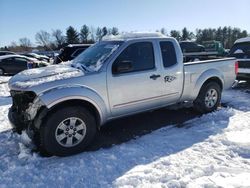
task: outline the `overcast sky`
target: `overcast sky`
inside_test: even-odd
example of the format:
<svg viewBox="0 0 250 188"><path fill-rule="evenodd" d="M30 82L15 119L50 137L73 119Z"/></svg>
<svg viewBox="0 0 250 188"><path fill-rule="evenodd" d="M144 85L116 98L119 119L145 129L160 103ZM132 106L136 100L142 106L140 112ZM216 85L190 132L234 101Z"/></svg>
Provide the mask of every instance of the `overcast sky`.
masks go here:
<svg viewBox="0 0 250 188"><path fill-rule="evenodd" d="M194 32L196 28L204 28L211 27L215 28L221 26L230 26L237 27L250 31L250 0L239 0L235 1L231 0L0 0L0 46L8 45L13 41L18 41L19 38L26 37L30 38L33 43L35 43L34 35L40 30L45 30L50 32L54 29L61 29L65 32L66 28L71 25L79 30L83 24L96 27L99 26L105 26L110 27L114 26L118 27L120 31L154 31L163 27L169 31L173 29L179 30L185 27Z"/></svg>

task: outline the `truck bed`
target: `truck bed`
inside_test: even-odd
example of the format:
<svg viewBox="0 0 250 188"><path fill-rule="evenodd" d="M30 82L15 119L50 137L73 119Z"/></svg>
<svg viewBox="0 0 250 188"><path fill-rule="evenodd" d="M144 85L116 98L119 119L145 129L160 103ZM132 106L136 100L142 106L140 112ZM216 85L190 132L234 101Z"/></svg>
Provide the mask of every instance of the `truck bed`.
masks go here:
<svg viewBox="0 0 250 188"><path fill-rule="evenodd" d="M213 75L219 78L220 78L221 82L223 86L223 89L226 89L231 88L233 81L234 83L235 77L235 65L236 59L234 58L225 58L223 59L218 59L194 62L184 63L184 78L183 95L182 93L181 101L190 101L194 100L197 96L204 81L205 80L209 79L209 76Z"/></svg>

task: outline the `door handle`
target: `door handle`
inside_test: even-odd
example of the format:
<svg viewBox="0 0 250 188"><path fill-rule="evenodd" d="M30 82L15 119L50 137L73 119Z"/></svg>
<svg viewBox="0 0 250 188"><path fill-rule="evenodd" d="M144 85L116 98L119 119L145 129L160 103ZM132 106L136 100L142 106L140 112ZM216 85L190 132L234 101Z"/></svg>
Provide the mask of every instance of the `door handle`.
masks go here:
<svg viewBox="0 0 250 188"><path fill-rule="evenodd" d="M162 76L158 75L153 74L153 75L150 76L150 79L156 80L158 78Z"/></svg>

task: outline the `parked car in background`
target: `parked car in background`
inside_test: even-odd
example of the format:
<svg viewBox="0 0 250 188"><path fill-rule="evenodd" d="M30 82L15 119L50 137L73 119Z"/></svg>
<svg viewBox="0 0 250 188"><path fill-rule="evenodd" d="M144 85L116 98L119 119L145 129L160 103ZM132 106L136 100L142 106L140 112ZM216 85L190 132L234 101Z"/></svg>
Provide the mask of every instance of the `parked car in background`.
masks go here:
<svg viewBox="0 0 250 188"><path fill-rule="evenodd" d="M0 56L0 75L8 74L11 75L17 74L17 73L27 69L34 68L43 67L48 65L48 63L38 61L35 59L30 58L25 56L17 55L3 55L5 56Z"/></svg>
<svg viewBox="0 0 250 188"><path fill-rule="evenodd" d="M239 68L237 78L239 80L245 80L250 81L250 37L245 37L247 38L243 38L236 40L233 46L230 50L229 55L230 57L234 57L238 59L239 64Z"/></svg>
<svg viewBox="0 0 250 188"><path fill-rule="evenodd" d="M22 53L24 54L20 54L27 57L34 58L40 61L44 61L49 62L50 60L50 58L44 55L39 55L35 53Z"/></svg>
<svg viewBox="0 0 250 188"><path fill-rule="evenodd" d="M194 42L188 41L182 41L178 44L180 44L181 49L183 53L199 52L203 52L205 51L205 47L202 45L198 44Z"/></svg>
<svg viewBox="0 0 250 188"><path fill-rule="evenodd" d="M7 55L12 55L17 54L15 52L7 51L0 51L0 56Z"/></svg>
<svg viewBox="0 0 250 188"><path fill-rule="evenodd" d="M90 44L71 44L61 49L59 55L55 57L53 65L54 64L58 64L62 62L69 61L75 58L76 57L90 46L92 45Z"/></svg>
<svg viewBox="0 0 250 188"><path fill-rule="evenodd" d="M36 51L35 53L39 55L43 55L49 57L49 58L54 60L55 56L57 56L59 54L59 50L55 50L51 51Z"/></svg>
<svg viewBox="0 0 250 188"><path fill-rule="evenodd" d="M100 127L110 120L179 103L186 101L193 102L195 109L201 113L207 113L217 109L220 103L222 89L230 88L235 80L237 63L235 57L183 64L183 56L179 44L174 38L168 38L158 34L141 33L133 35L118 36L109 40L99 42L89 48L74 59L71 65L53 66L42 68L38 71L27 70L11 78L9 82L10 92L13 100L13 104L9 111L9 119L17 132L21 133L24 129L32 139L39 139L39 149L55 155L64 156L81 152L90 144Z"/></svg>
<svg viewBox="0 0 250 188"><path fill-rule="evenodd" d="M221 42L219 41L211 40L213 41L205 41L201 43L204 45L206 53L207 52L213 52L215 56L216 55L222 57L227 55L227 53L223 46Z"/></svg>

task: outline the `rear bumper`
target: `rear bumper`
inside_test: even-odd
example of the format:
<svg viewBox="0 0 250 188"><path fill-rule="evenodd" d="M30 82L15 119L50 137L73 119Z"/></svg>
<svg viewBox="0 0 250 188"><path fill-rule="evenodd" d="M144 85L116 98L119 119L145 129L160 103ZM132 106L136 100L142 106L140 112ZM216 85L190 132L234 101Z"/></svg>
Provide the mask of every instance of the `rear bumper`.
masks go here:
<svg viewBox="0 0 250 188"><path fill-rule="evenodd" d="M240 80L250 80L250 73L238 73L237 76L237 78L235 79Z"/></svg>

